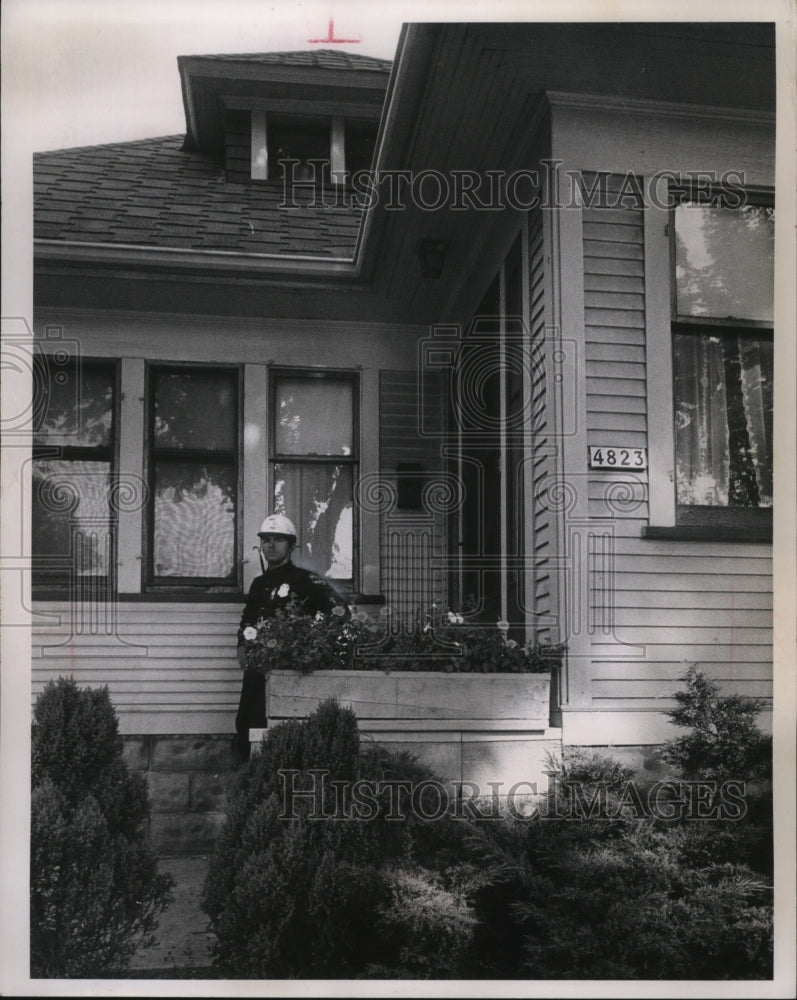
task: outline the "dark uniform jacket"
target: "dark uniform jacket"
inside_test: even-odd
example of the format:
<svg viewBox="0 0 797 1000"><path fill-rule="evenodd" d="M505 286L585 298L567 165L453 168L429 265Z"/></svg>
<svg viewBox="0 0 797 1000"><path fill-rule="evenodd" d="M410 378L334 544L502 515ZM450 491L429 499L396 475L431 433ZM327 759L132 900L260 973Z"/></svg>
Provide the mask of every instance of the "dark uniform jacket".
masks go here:
<svg viewBox="0 0 797 1000"><path fill-rule="evenodd" d="M348 608L345 602L323 578L288 561L281 566L267 570L255 579L251 585L238 630L238 647L244 643L243 632L247 626L255 627L260 619L267 619L294 599L304 612L313 615L319 612L327 615L336 606L343 607L348 618ZM243 676L242 690L236 719L237 745L242 759L249 759L248 728L264 728L266 724L265 697L265 675L246 669Z"/></svg>
<svg viewBox="0 0 797 1000"><path fill-rule="evenodd" d="M336 606L341 606L348 612L345 602L323 578L312 572L298 567L289 561L274 569L268 569L254 580L251 586L238 630L238 646L244 643L243 630L248 626L256 627L258 620L270 618L278 610L286 607L294 599L304 612L313 615L319 612L327 614Z"/></svg>

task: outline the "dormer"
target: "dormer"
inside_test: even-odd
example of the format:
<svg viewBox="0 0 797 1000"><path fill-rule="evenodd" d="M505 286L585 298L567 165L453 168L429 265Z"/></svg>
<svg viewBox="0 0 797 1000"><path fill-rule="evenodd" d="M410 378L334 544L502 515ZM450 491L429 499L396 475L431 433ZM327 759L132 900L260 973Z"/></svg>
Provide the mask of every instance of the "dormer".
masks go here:
<svg viewBox="0 0 797 1000"><path fill-rule="evenodd" d="M332 50L241 56L231 55L179 57L186 118L185 148L207 153L223 162L228 183L275 183L316 181L325 185L345 185L353 173L371 166L391 62Z"/></svg>

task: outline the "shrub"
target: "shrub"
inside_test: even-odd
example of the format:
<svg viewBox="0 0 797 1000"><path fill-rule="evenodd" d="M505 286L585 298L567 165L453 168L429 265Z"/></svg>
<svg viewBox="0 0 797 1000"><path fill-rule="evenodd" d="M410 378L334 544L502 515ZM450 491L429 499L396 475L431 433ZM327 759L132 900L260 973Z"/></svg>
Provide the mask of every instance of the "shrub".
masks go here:
<svg viewBox="0 0 797 1000"><path fill-rule="evenodd" d="M365 974L368 967L397 968L408 937L395 929L403 922L390 916L396 897L392 872L399 860L420 869L419 858L432 865L448 859L450 826L413 820L406 807L398 810L407 820L388 819L392 793L376 783L396 777L410 785L430 773L406 755L395 755L380 747L361 749L355 715L328 700L304 721L283 723L268 731L260 749L242 771L203 889L203 905L215 934L214 961L221 970L246 978L353 977ZM356 780L369 781L374 791L371 815L359 820L343 790ZM286 780L294 791L310 793L285 799ZM379 931L389 925L391 935Z"/></svg>
<svg viewBox="0 0 797 1000"><path fill-rule="evenodd" d="M465 965L467 953L472 944L475 918L463 892L444 887L440 876L423 869L397 868L388 873L389 901L381 907L377 920L377 930L381 947L391 958L392 964L372 964L364 971L367 976L377 978L449 979L458 977Z"/></svg>
<svg viewBox="0 0 797 1000"><path fill-rule="evenodd" d="M636 820L585 819L577 822L548 819L523 822L508 820L477 825L471 847L488 877L472 896L476 915L472 977L555 979L754 979L771 977L772 947L771 887L767 879L757 875L741 862L722 862L693 854L692 831L686 824Z"/></svg>
<svg viewBox="0 0 797 1000"><path fill-rule="evenodd" d="M718 686L693 665L684 676L685 689L674 694L679 706L669 714L672 722L679 727L690 727L691 732L667 741L662 750L662 758L674 764L689 778L755 780L769 777L771 772L771 739L762 733L757 726L756 715L766 706L762 700L746 698L736 695L721 697L718 693Z"/></svg>
<svg viewBox="0 0 797 1000"><path fill-rule="evenodd" d="M738 820L655 819L617 808L633 773L601 752L570 751L560 764L552 763L552 793L545 816L529 821L507 820L472 824L471 856L486 874L471 896L478 920L474 933L473 977L527 977L539 979L766 979L772 975L772 799L767 791L746 798L747 813ZM756 729L752 717L760 706L736 698L718 699L715 686L691 670L673 716L682 725L693 725L695 731L670 743L664 757L683 767L686 778L717 783L731 777L742 782L767 776L768 743ZM569 788L577 784L584 802L603 801L604 810L569 814Z"/></svg>
<svg viewBox="0 0 797 1000"><path fill-rule="evenodd" d="M123 760L117 718L106 689L80 689L72 679L62 678L47 685L35 702L32 733L31 904L31 976L38 978L100 977L124 972L137 948L152 942L151 933L157 925L157 916L170 901L171 877L158 874L156 857L146 845L144 825L150 812L144 777L130 772Z"/></svg>

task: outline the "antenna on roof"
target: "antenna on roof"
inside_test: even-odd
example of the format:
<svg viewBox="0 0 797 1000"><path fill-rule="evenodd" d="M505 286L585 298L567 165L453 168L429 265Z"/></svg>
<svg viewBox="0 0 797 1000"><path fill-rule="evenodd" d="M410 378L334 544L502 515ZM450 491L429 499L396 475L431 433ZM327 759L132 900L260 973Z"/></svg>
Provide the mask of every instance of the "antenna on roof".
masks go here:
<svg viewBox="0 0 797 1000"><path fill-rule="evenodd" d="M352 38L338 38L334 37L334 22L331 15L328 22L328 37L324 38L314 38L308 39L308 43L358 43L362 41L362 35Z"/></svg>

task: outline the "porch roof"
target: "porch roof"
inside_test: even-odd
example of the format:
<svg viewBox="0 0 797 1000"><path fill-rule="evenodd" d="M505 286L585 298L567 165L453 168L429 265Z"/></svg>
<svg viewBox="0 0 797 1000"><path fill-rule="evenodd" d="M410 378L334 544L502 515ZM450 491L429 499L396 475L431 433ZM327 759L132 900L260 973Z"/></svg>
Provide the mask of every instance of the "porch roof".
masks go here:
<svg viewBox="0 0 797 1000"><path fill-rule="evenodd" d="M235 184L225 180L224 164L214 158L183 149L183 135L41 153L34 155L34 238L65 243L202 250L265 255L310 255L328 260L349 260L353 259L362 213L353 205L336 207L313 206L296 194L296 208L278 208L284 196L279 186Z"/></svg>

